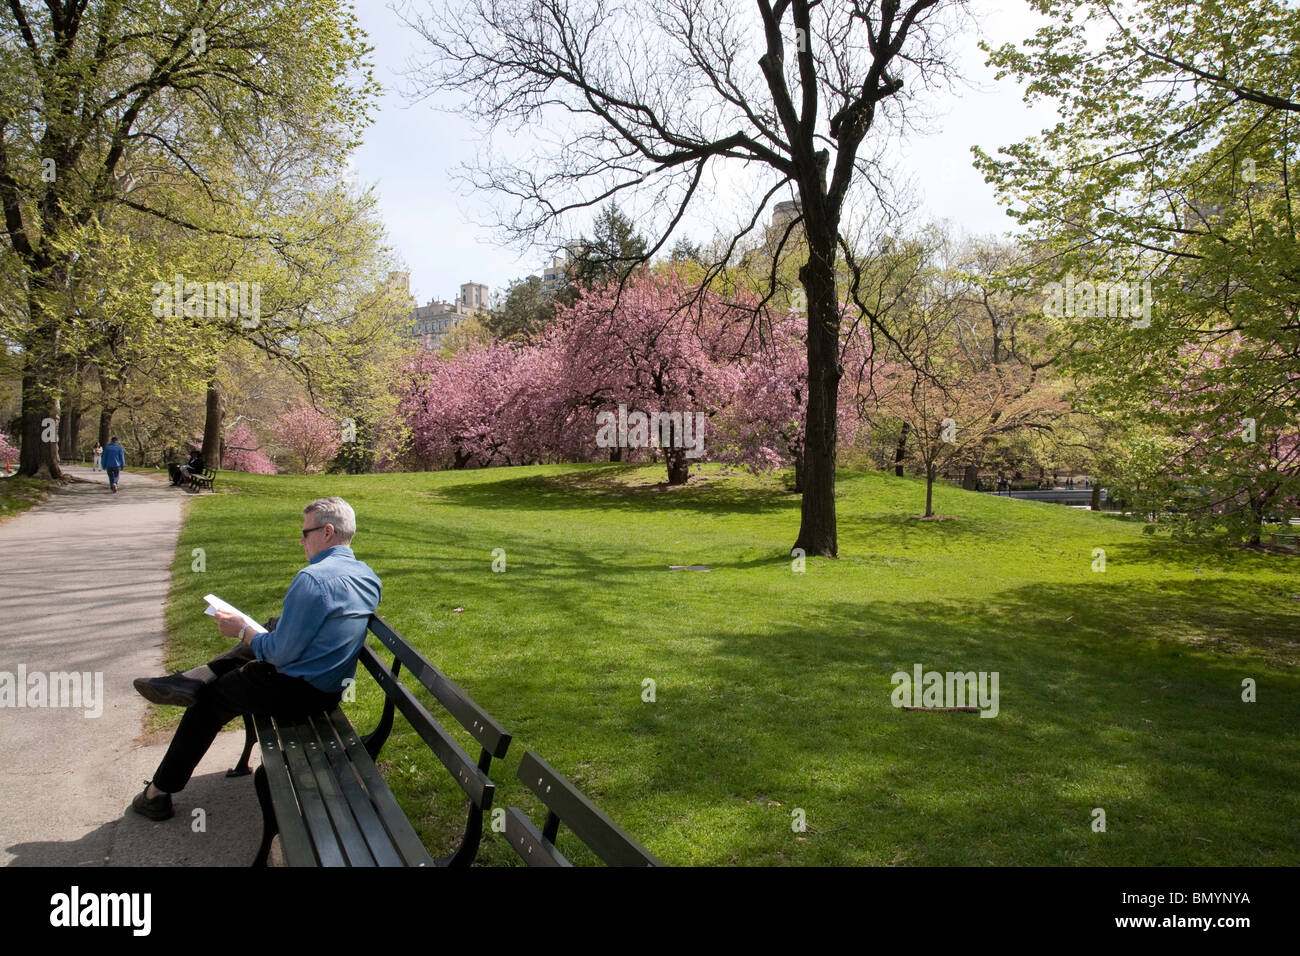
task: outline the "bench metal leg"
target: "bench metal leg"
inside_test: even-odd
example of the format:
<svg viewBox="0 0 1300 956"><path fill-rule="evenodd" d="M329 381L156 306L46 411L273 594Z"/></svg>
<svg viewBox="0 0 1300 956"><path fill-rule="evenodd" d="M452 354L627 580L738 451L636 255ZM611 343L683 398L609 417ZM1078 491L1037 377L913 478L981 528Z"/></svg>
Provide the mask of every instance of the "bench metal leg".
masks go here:
<svg viewBox="0 0 1300 956"><path fill-rule="evenodd" d="M379 723L370 733L360 738L367 752L373 760L377 760L382 749L392 730L395 711L395 701L389 696L385 702ZM391 671L394 678L398 678L401 668L401 662L395 659Z"/></svg>
<svg viewBox="0 0 1300 956"><path fill-rule="evenodd" d="M249 761L252 749L257 740L257 736L251 716L247 714L243 716L246 735L243 751L239 761L235 767L227 771L226 777L240 777L249 775L251 771L249 765Z"/></svg>
<svg viewBox="0 0 1300 956"><path fill-rule="evenodd" d="M469 814L465 833L460 845L455 852L442 860L443 864L449 868L460 868L472 865L478 850L482 833L482 811L477 807L472 806Z"/></svg>
<svg viewBox="0 0 1300 956"><path fill-rule="evenodd" d="M472 865L481 841L483 813L479 807L471 804L464 836L458 849L442 861L449 868L467 867ZM492 756L486 748L482 748L477 766L486 774L490 773Z"/></svg>
<svg viewBox="0 0 1300 956"><path fill-rule="evenodd" d="M254 774L254 784L263 816L263 838L258 854L252 865L254 867L265 867L268 861L271 844L274 837L278 831L278 827L271 798L269 785L266 772L264 767L260 766Z"/></svg>

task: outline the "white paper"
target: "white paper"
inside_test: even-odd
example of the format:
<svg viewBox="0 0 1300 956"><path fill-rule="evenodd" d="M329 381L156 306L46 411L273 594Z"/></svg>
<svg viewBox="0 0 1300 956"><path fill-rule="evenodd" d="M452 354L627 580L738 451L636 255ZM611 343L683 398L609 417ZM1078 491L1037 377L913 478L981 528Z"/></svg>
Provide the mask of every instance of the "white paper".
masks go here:
<svg viewBox="0 0 1300 956"><path fill-rule="evenodd" d="M240 615L250 627L253 632L257 634L267 633L266 629L252 618L246 614L213 594L205 595L208 606L204 613L208 615L214 615L217 610L225 611Z"/></svg>

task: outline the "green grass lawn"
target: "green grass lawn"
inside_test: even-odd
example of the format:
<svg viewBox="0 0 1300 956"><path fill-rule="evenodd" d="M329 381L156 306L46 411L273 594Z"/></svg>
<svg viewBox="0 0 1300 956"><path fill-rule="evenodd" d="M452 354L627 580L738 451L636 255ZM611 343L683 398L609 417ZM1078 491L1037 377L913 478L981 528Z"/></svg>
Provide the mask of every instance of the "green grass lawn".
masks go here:
<svg viewBox="0 0 1300 956"><path fill-rule="evenodd" d="M228 646L202 612L202 595L213 591L262 620L273 614L304 555L298 542L302 506L317 495L342 494L360 515L355 550L385 582L380 613L514 734L511 754L494 772L498 806L523 805L540 822L540 808L514 777L525 748L538 751L667 864L1279 865L1300 863L1300 558L1193 546L1142 533L1141 525L1104 515L935 487L936 510L956 520L919 522L924 483L875 473L841 472L838 501L840 560L809 558L804 574L791 570L800 501L776 482L708 467L685 488L661 490L662 467L587 465L353 477L267 477L221 472L215 494L193 500L178 547L169 612L172 666L192 667ZM380 766L433 853L449 852L463 823L464 802L448 774L400 718ZM891 706L892 673L926 669L999 672L1000 714L991 720L973 714L904 712ZM382 695L362 669L349 715L362 732L374 725ZM487 832L479 862L515 862L501 835ZM1258 703L1242 702L1242 679L1256 680ZM490 570L495 548L506 550L507 571ZM1092 831L1094 807L1106 811L1106 832ZM704 564L710 573L667 570L670 564ZM1105 573L1093 572L1095 547L1105 549ZM642 701L646 678L655 681L655 703ZM793 811L806 814L806 832L792 830Z"/></svg>
<svg viewBox="0 0 1300 956"><path fill-rule="evenodd" d="M19 476L15 474L7 477L0 477L0 521L13 516L43 501L46 494L47 481Z"/></svg>

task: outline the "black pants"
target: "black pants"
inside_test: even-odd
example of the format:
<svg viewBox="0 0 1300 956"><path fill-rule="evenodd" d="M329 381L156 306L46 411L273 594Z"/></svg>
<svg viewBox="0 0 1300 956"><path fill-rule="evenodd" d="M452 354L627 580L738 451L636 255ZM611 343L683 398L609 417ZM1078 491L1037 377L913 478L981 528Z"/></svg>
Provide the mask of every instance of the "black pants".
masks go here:
<svg viewBox="0 0 1300 956"><path fill-rule="evenodd" d="M303 679L280 674L271 664L253 659L246 645L242 645L207 664L218 677L200 689L195 703L187 710L167 751L151 782L162 792L175 793L185 788L198 764L223 726L236 717L250 712L292 719L335 707L341 699L341 692L324 693Z"/></svg>

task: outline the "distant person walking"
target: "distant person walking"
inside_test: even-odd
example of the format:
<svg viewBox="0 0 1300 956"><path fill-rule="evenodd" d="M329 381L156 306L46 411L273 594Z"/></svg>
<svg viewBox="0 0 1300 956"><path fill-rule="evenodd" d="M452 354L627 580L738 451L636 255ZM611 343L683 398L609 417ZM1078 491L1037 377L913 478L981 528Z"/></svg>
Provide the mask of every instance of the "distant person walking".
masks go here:
<svg viewBox="0 0 1300 956"><path fill-rule="evenodd" d="M101 459L103 451L103 447L97 442L93 450L93 462L92 471L97 471L101 469Z"/></svg>
<svg viewBox="0 0 1300 956"><path fill-rule="evenodd" d="M123 447L119 444L115 436L110 439L110 444L104 448L101 456L103 467L107 474L112 492L116 492L121 470L125 465L125 456Z"/></svg>

